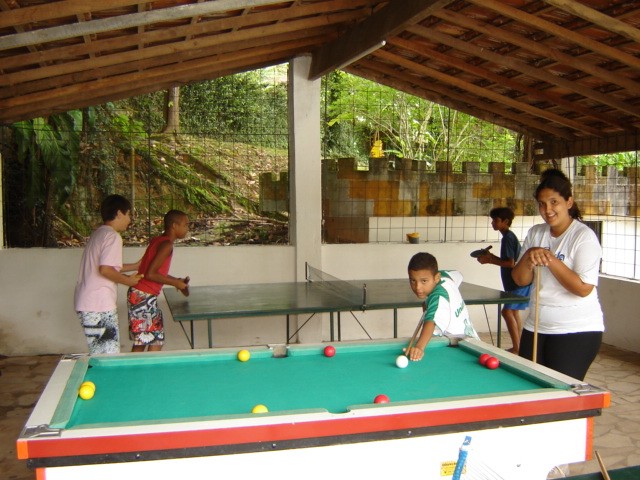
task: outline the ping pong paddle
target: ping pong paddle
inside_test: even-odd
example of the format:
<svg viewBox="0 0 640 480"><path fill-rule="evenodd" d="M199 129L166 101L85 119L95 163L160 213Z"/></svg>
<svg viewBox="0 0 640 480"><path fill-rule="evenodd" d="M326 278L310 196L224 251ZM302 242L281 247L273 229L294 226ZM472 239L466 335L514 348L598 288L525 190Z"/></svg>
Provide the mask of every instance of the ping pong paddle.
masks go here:
<svg viewBox="0 0 640 480"><path fill-rule="evenodd" d="M187 285L181 292L185 297L189 296L189 285L190 277L188 276L186 277L185 277L184 281Z"/></svg>
<svg viewBox="0 0 640 480"><path fill-rule="evenodd" d="M481 249L475 250L469 254L473 258L477 258L487 253L492 247L491 245Z"/></svg>

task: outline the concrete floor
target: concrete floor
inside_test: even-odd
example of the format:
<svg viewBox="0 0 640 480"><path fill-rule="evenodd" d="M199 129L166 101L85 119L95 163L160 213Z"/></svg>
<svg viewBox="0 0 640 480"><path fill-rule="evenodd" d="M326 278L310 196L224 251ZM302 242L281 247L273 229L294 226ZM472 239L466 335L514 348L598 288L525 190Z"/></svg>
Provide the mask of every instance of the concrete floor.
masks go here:
<svg viewBox="0 0 640 480"><path fill-rule="evenodd" d="M602 416L596 418L594 447L600 454L607 468L611 469L640 464L640 354L624 351L604 344L586 379L589 383L611 391L611 407L603 411ZM15 442L30 413L59 359L58 355L23 357L0 357L0 462L0 478L4 480L35 480L35 473L28 469L25 462L17 460ZM571 465L569 470L572 475L600 471L594 456L594 460Z"/></svg>

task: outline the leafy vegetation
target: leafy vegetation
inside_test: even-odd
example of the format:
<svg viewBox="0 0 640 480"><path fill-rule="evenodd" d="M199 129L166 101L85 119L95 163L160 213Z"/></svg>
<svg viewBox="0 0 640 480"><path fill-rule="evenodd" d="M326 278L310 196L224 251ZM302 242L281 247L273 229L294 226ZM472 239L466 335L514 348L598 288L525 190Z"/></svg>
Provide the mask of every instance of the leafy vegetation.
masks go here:
<svg viewBox="0 0 640 480"><path fill-rule="evenodd" d="M286 66L278 66L181 87L175 92L180 128L165 134L167 97L161 92L89 108L17 123L0 130L4 163L3 180L7 242L12 247L80 245L98 223L99 201L110 193L122 193L134 201L136 221L126 238L127 243L143 243L159 230L159 220L169 208L179 208L191 213L194 229L188 244L286 243L287 239L287 211L267 216L259 211L259 174L287 171L288 146ZM324 158L354 157L363 165L368 161L375 139L381 141L383 155L423 161L429 169L438 161L450 162L457 171L462 161L511 163L519 160L525 140L513 132L413 96L340 72L335 72L322 79L322 145ZM636 152L579 158L581 164L626 166L638 164Z"/></svg>
<svg viewBox="0 0 640 480"><path fill-rule="evenodd" d="M439 161L450 161L456 170L463 161L477 161L485 164L490 161L503 161L509 163L514 161L520 139L515 133L464 114L405 93L341 72L335 72L325 78L324 90L325 132L326 157L353 157L365 163L375 138L382 140L385 155L424 161L430 166Z"/></svg>

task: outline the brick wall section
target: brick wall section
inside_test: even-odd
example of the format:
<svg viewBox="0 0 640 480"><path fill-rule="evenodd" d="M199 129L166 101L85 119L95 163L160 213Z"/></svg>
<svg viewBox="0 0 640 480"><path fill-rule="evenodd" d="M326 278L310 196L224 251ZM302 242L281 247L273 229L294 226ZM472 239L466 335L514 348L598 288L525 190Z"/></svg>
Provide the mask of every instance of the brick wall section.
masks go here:
<svg viewBox="0 0 640 480"><path fill-rule="evenodd" d="M527 163L518 163L508 166L500 162L490 162L486 172L481 172L479 162L464 162L461 172L454 172L449 162L436 162L435 167L428 169L426 162L407 159L371 158L367 169L359 169L352 158L323 160L322 173L324 233L326 242L348 242L367 243L369 234L368 219L372 217L446 216L451 215L484 216L495 206L508 206L514 209L517 216L536 215L538 211L533 192L539 180L539 173L531 174ZM595 166L584 166L573 179L574 195L583 215L598 215L635 216L640 214L640 189L637 168L627 168L622 174L614 167L604 167L599 173ZM283 206L288 206L288 177L285 172L277 176L267 173L260 176L260 204L263 211L283 211Z"/></svg>

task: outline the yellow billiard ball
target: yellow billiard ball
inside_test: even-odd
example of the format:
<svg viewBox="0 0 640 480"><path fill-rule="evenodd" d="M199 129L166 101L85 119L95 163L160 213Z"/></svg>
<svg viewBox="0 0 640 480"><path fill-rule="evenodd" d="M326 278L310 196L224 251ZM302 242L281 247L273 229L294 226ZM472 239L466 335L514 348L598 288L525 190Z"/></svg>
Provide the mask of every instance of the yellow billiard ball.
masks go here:
<svg viewBox="0 0 640 480"><path fill-rule="evenodd" d="M268 411L267 407L265 405L259 404L252 409L252 413L267 413Z"/></svg>
<svg viewBox="0 0 640 480"><path fill-rule="evenodd" d="M86 386L87 386L91 387L94 391L95 392L96 387L94 383L90 381L86 381L81 384L81 387Z"/></svg>
<svg viewBox="0 0 640 480"><path fill-rule="evenodd" d="M80 387L79 392L79 396L84 400L88 400L94 397L95 391L96 390L89 385L84 385Z"/></svg>
<svg viewBox="0 0 640 480"><path fill-rule="evenodd" d="M238 351L237 357L239 361L244 362L248 361L250 359L251 355L249 351L245 349Z"/></svg>

